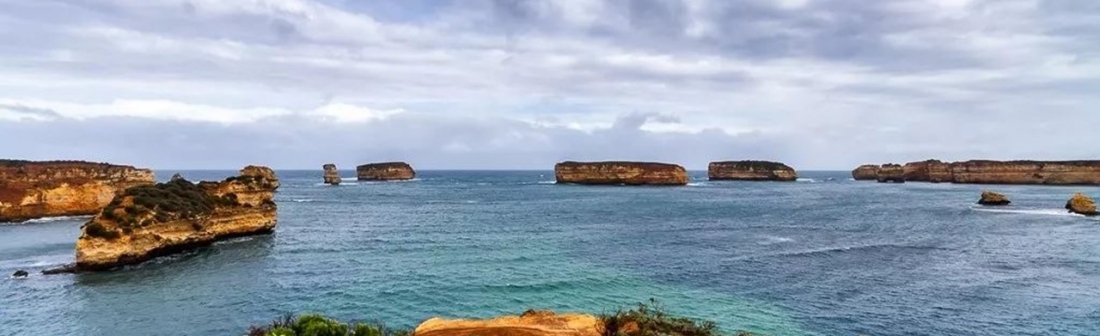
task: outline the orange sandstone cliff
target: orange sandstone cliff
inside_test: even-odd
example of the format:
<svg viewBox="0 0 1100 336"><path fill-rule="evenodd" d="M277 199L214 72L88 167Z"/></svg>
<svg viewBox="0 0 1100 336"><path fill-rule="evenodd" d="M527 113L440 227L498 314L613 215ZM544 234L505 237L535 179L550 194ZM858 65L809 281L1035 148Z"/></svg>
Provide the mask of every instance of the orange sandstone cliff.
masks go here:
<svg viewBox="0 0 1100 336"><path fill-rule="evenodd" d="M279 180L271 169L265 167L249 166L241 170L239 175L220 182L202 182L195 184L177 176L169 182L132 188L116 197L97 215L82 227L82 234L76 243L76 264L71 271L99 271L142 262L157 257L211 244L216 241L235 237L273 232L277 220L277 208L273 200L274 192L279 186Z"/></svg>
<svg viewBox="0 0 1100 336"><path fill-rule="evenodd" d="M797 172L792 168L783 163L766 161L724 161L722 162L711 162L708 166L708 176L709 180L730 180L753 181L793 181L797 180Z"/></svg>
<svg viewBox="0 0 1100 336"><path fill-rule="evenodd" d="M417 336L599 336L601 321L593 315L581 314L556 314L552 312L536 311L529 311L519 316L504 316L492 319L482 320L452 320L437 318L433 318L423 322L415 330L413 334Z"/></svg>
<svg viewBox="0 0 1100 336"><path fill-rule="evenodd" d="M647 162L608 161L604 162L578 162L568 161L555 164L555 175L557 183L589 184L594 185L686 185L688 181L687 171L684 167L674 164Z"/></svg>
<svg viewBox="0 0 1100 336"><path fill-rule="evenodd" d="M153 172L147 169L138 169L131 166L127 166L79 161L24 161L0 160L0 221L19 221L44 217L58 216L89 215L94 214L111 201L117 194L130 187L153 184L155 180Z"/></svg>
<svg viewBox="0 0 1100 336"><path fill-rule="evenodd" d="M382 163L374 163L357 166L357 180L364 181L409 180L415 178L415 172L410 164L403 162L386 162Z"/></svg>
<svg viewBox="0 0 1100 336"><path fill-rule="evenodd" d="M1018 184L1041 185L1100 185L1100 161L1006 161L976 160L947 163L937 160L916 161L903 165L900 178L905 181L932 182L945 182L965 184ZM896 168L871 170L868 166L862 166L853 171L853 177L858 180L871 179L872 170L876 180L890 180L898 178Z"/></svg>
<svg viewBox="0 0 1100 336"><path fill-rule="evenodd" d="M878 170L879 172L880 166L878 165L861 165L852 171L852 175L853 179L858 180L877 180Z"/></svg>
<svg viewBox="0 0 1100 336"><path fill-rule="evenodd" d="M342 179L337 168L335 164L323 164L323 179L324 183L331 185L339 185L342 181Z"/></svg>

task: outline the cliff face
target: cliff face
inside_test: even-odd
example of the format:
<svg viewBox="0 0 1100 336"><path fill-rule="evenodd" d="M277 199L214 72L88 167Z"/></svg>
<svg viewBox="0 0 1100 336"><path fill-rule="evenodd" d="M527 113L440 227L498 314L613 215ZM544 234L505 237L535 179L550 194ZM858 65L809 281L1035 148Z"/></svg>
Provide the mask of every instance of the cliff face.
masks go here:
<svg viewBox="0 0 1100 336"><path fill-rule="evenodd" d="M272 170L265 167L250 166L241 170L240 175L218 182L202 182L195 184L181 178L155 185L132 188L114 198L98 215L82 227L83 233L77 242L75 271L98 271L141 262L157 257L211 244L217 240L271 232L276 225L277 208L273 200L274 192L279 186L279 181Z"/></svg>
<svg viewBox="0 0 1100 336"><path fill-rule="evenodd" d="M0 221L18 221L53 216L90 215L96 213L118 193L130 187L153 184L155 180L153 172L147 169L138 169L131 166L126 166L78 161L53 161L41 162L0 160Z"/></svg>
<svg viewBox="0 0 1100 336"><path fill-rule="evenodd" d="M415 172L409 164L404 162L387 162L385 163L376 163L361 165L357 167L357 174L358 180L407 180L415 178Z"/></svg>
<svg viewBox="0 0 1100 336"><path fill-rule="evenodd" d="M782 163L765 161L726 161L724 162L711 162L708 166L708 174L709 180L731 180L754 181L793 181L797 180L797 172L792 168Z"/></svg>
<svg viewBox="0 0 1100 336"><path fill-rule="evenodd" d="M852 171L852 175L853 179L858 180L877 180L877 177L880 166L876 165L861 165Z"/></svg>
<svg viewBox="0 0 1100 336"><path fill-rule="evenodd" d="M889 182L900 183L905 183L904 170L903 166L895 164L885 164L880 166L876 175L877 177L877 181L881 183Z"/></svg>
<svg viewBox="0 0 1100 336"><path fill-rule="evenodd" d="M1022 184L1045 185L1100 185L1100 161L1000 161L978 160L948 163L936 160L907 163L903 168L902 177L905 181L946 182L968 184ZM853 177L858 180L870 178L872 169L862 166L853 171ZM880 169L874 172L875 179L892 178L896 171Z"/></svg>
<svg viewBox="0 0 1100 336"><path fill-rule="evenodd" d="M339 185L342 181L342 179L337 168L335 164L324 164L323 167L323 179L324 183L332 185Z"/></svg>
<svg viewBox="0 0 1100 336"><path fill-rule="evenodd" d="M449 320L437 318L430 319L420 324L413 333L417 336L600 336L598 327L601 323L597 317L585 314L556 314L552 312L529 311L519 316L505 316L487 320Z"/></svg>
<svg viewBox="0 0 1100 336"><path fill-rule="evenodd" d="M904 179L907 181L930 182L934 183L949 182L953 182L953 176L951 164L936 160L926 160L928 161L912 162L905 164L903 168L904 172Z"/></svg>
<svg viewBox="0 0 1100 336"><path fill-rule="evenodd" d="M687 185L688 181L686 169L678 165L662 163L642 162L620 162L616 161L600 162L577 162L567 161L555 165L555 174L557 183L566 183L604 185Z"/></svg>

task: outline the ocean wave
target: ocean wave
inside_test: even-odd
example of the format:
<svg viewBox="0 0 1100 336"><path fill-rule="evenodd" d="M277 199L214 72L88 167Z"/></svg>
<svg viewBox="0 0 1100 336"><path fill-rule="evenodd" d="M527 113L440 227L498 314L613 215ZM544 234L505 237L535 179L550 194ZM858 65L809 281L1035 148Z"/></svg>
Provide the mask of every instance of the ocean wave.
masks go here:
<svg viewBox="0 0 1100 336"><path fill-rule="evenodd" d="M355 182L342 182L338 185L331 185L323 182L319 182L314 184L314 186L332 187L335 186L352 186L360 184L361 183Z"/></svg>
<svg viewBox="0 0 1100 336"><path fill-rule="evenodd" d="M760 236L761 240L757 244L764 245L769 245L773 244L782 243L792 242L795 240L787 237L773 236Z"/></svg>
<svg viewBox="0 0 1100 336"><path fill-rule="evenodd" d="M692 187L699 187L705 186L709 185L705 182L693 182L685 184Z"/></svg>
<svg viewBox="0 0 1100 336"><path fill-rule="evenodd" d="M972 206L971 210L982 212L1016 214L1049 216L1072 217L1088 218L1086 216L1069 212L1064 209L1056 209L1052 208L1044 209L1001 209L984 207Z"/></svg>
<svg viewBox="0 0 1100 336"><path fill-rule="evenodd" d="M314 200L312 199L292 199L293 202L299 203L303 203L314 202Z"/></svg>
<svg viewBox="0 0 1100 336"><path fill-rule="evenodd" d="M535 183L537 184L555 184L558 182L555 180L549 180L547 181L539 181Z"/></svg>
<svg viewBox="0 0 1100 336"><path fill-rule="evenodd" d="M812 178L797 178L796 181L797 182L811 183L815 183L818 182L818 181Z"/></svg>
<svg viewBox="0 0 1100 336"><path fill-rule="evenodd" d="M20 223L26 224L43 223L63 221L81 221L88 220L92 218L92 216L65 216L51 217L32 219Z"/></svg>
<svg viewBox="0 0 1100 336"><path fill-rule="evenodd" d="M826 256L853 252L883 250L915 250L920 251L943 250L948 250L944 248L929 246L914 246L891 244L871 244L867 245L862 245L835 247L789 252L747 256L739 259L753 259L779 257L803 257Z"/></svg>

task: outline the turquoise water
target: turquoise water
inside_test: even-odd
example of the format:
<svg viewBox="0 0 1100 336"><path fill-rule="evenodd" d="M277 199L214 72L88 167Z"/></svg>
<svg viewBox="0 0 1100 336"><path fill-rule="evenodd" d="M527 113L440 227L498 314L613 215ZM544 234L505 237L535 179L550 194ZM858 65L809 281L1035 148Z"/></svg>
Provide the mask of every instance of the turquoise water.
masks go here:
<svg viewBox="0 0 1100 336"><path fill-rule="evenodd" d="M345 319L381 320L408 328L431 316L484 317L536 308L599 313L655 298L675 313L717 321L725 330L750 330L779 335L1100 335L1100 221L1065 214L1060 206L1077 190L1100 196L1100 187L978 186L912 183L900 185L849 181L845 172L809 172L797 183L706 182L704 172L693 172L695 183L681 188L554 186L552 171L498 172L426 171L412 182L350 183L336 187L320 185L320 171L279 171L284 184L277 195L281 218L275 235L232 240L192 253L114 272L0 280L0 335L237 335L284 312L321 312ZM38 270L70 262L82 218L0 225L0 272L10 274L17 269ZM984 188L1005 192L1015 203L1012 207L994 210L972 206ZM222 179L234 172L183 172L190 179ZM173 171L157 171L162 178Z"/></svg>

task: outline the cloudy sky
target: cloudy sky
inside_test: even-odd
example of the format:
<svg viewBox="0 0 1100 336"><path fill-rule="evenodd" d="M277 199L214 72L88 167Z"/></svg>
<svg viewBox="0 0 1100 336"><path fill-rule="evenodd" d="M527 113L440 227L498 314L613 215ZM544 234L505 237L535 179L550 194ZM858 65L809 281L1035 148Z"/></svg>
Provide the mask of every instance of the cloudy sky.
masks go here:
<svg viewBox="0 0 1100 336"><path fill-rule="evenodd" d="M31 159L86 159L160 168L233 168L254 162L275 167L316 169L330 161L346 167L372 161L405 160L421 168L452 169L504 168L547 169L559 160L660 160L700 168L717 159L767 159L784 161L801 169L849 169L861 163L942 158L1100 159L1100 0L1083 0L233 0L0 0L0 157Z"/></svg>

